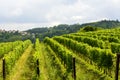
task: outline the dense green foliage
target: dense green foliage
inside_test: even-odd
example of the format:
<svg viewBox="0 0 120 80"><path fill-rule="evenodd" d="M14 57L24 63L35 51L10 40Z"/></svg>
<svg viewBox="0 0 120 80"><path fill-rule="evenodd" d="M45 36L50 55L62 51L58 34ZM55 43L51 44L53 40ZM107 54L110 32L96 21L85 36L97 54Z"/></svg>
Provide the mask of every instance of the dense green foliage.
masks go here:
<svg viewBox="0 0 120 80"><path fill-rule="evenodd" d="M25 40L29 39L33 41L33 39L32 35L27 33L16 31L0 31L0 42L9 42L19 40Z"/></svg>
<svg viewBox="0 0 120 80"><path fill-rule="evenodd" d="M65 34L76 32L80 29L80 25L78 24L70 25L64 24L60 24L60 25L48 28L47 27L45 28L37 28L25 31L32 34L32 33L36 34L34 35L41 40L42 40L47 36L48 37L52 37L56 35L60 35Z"/></svg>
<svg viewBox="0 0 120 80"><path fill-rule="evenodd" d="M46 38L44 42L48 44L55 53L61 55L64 53L67 54L66 52L67 51L69 52L71 53L71 55L76 57L76 59L78 59L79 62L78 56L77 58L74 53L76 53L76 55L83 55L83 57L85 59L87 58L88 63L87 61L87 64L89 64L84 66L86 66L86 68L90 66L87 66L90 65L94 65L98 67L97 69L99 70L94 70L93 68L91 69L92 71L93 72L99 75L101 70L105 71L105 74L110 75L112 71L111 72L111 68L113 70L114 59L115 55L112 53L110 49L102 49L95 47L89 46L88 44L80 42L78 42L74 40L67 38L59 36L57 36L55 37L52 38L54 39ZM61 51L61 47L60 46L64 49L67 50L62 52L63 53L58 52ZM59 56L63 58L63 59L60 60L64 61L64 57L64 56ZM82 62L80 61L83 64L84 64L84 60ZM59 43L59 46L56 46L58 45ZM71 52L72 49L73 52ZM66 66L68 65L67 63ZM63 47L62 44L63 45L64 45ZM65 46L66 46L65 48L64 46ZM81 56L80 59L81 58L82 58ZM89 67L88 69L89 71Z"/></svg>
<svg viewBox="0 0 120 80"><path fill-rule="evenodd" d="M7 54L10 50L11 51L18 45L23 41L16 41L14 42L10 42L4 43L0 43L0 58L1 58L5 55L3 54Z"/></svg>
<svg viewBox="0 0 120 80"><path fill-rule="evenodd" d="M84 55L89 58L96 63L97 63L98 66L108 68L108 70L111 66L112 68L113 62L112 57L114 57L112 54L112 52L110 50L97 48L89 46L89 45L79 42L79 43L71 39L60 37L55 37L53 38L62 44L66 46L68 46L68 48L72 49L72 50Z"/></svg>
<svg viewBox="0 0 120 80"><path fill-rule="evenodd" d="M115 65L115 60L116 56L115 54L120 52L120 39L119 35L120 29L118 28L114 29L110 29L102 30L91 32L92 31L88 32L80 32L71 34L67 34L62 36L56 36L51 39L52 38L47 38L45 39L45 43L47 43L56 53L60 53L55 51L55 50L59 50L61 49L57 46L51 46L53 45L58 44L63 45L63 48L68 49L73 51L72 54L73 56L77 55L84 59L85 60L86 60L89 65L93 65L96 66L96 69L102 72L104 72L104 74L108 75L113 78L114 77L113 73L114 75ZM52 40L51 44L50 42L49 44L49 40ZM58 43L55 42L57 41Z"/></svg>
<svg viewBox="0 0 120 80"><path fill-rule="evenodd" d="M14 50L9 52L9 53L4 55L4 59L6 60L6 72L9 74L15 64L15 63L19 58L27 47L31 44L31 41L30 40L26 40L26 41L20 43Z"/></svg>
<svg viewBox="0 0 120 80"><path fill-rule="evenodd" d="M60 25L47 28L48 27L42 28L36 28L25 31L32 34L33 32L36 36L38 38L41 40L43 40L47 35L47 37L60 36L58 35L73 33L78 31L82 28L85 27L87 28L83 31L93 31L100 30L102 28L115 28L120 26L120 23L117 19L116 21L112 20L105 20L101 21L92 23L78 24L69 25L65 24L60 24Z"/></svg>
<svg viewBox="0 0 120 80"><path fill-rule="evenodd" d="M44 42L50 45L50 46L57 55L59 58L61 62L61 63L65 64L68 71L69 73L72 69L72 65L71 67L72 63L72 53L67 50L64 48L63 47L63 46L51 39L47 38L45 38Z"/></svg>
<svg viewBox="0 0 120 80"><path fill-rule="evenodd" d="M101 30L102 28L90 26L86 26L82 28L81 27L80 32L84 32L93 31Z"/></svg>

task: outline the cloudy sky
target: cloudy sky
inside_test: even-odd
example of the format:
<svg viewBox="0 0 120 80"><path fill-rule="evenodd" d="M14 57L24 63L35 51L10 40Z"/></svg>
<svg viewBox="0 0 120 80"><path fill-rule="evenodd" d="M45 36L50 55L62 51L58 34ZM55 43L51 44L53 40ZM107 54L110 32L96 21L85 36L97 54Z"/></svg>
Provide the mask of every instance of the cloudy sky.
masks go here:
<svg viewBox="0 0 120 80"><path fill-rule="evenodd" d="M116 19L120 20L120 5L119 7L120 0L0 0L0 29L13 30L25 30L30 28L39 27L43 27L56 25L61 24L68 24L81 23L79 24L90 22L97 21L105 19L116 20Z"/></svg>

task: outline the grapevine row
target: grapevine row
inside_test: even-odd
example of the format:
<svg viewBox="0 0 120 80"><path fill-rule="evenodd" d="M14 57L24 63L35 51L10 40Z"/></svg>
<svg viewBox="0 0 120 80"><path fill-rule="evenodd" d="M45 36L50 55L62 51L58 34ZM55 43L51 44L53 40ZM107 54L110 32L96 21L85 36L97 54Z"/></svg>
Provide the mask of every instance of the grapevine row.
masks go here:
<svg viewBox="0 0 120 80"><path fill-rule="evenodd" d="M46 50L50 53L48 54L50 58L51 60L52 58L53 62L52 64L54 64L54 67L56 65L58 69L60 69L60 74L59 76L64 77L66 77L65 73L66 75L66 69L61 63L59 59L55 53L54 52L49 45L46 45ZM44 55L44 52L41 53L41 47L42 47L44 46L40 43L39 39L36 39L35 46L35 52L33 56L34 56L35 64L38 59L41 63L39 64L43 63L40 61L41 55ZM39 65L42 66L44 65ZM41 75L42 75L42 74L41 73ZM59 71L59 70L58 70L58 71Z"/></svg>
<svg viewBox="0 0 120 80"><path fill-rule="evenodd" d="M48 44L56 54L59 59L60 59L61 63L63 63L66 67L68 72L71 72L72 66L71 67L72 63L72 53L64 48L63 47L63 46L58 43L54 40L47 37L46 39L45 37L44 43Z"/></svg>
<svg viewBox="0 0 120 80"><path fill-rule="evenodd" d="M4 43L0 43L0 58L1 58L5 55L3 54L7 54L10 50L11 52L15 47L21 43L23 42L21 41L16 41L14 42L10 42Z"/></svg>
<svg viewBox="0 0 120 80"><path fill-rule="evenodd" d="M82 35L80 33L76 33L74 34L70 34L72 35L80 37L85 36L85 37L94 38L104 41L115 42L116 43L120 43L120 39L119 41L120 38L118 34L118 36L114 36L104 35L100 34L100 35L95 34L95 35L90 34L86 34ZM66 36L68 35L63 35ZM116 34L115 33L115 35L116 35Z"/></svg>
<svg viewBox="0 0 120 80"><path fill-rule="evenodd" d="M96 39L89 37L84 36L86 37L83 36L77 36L69 35L65 35L67 36L63 36L71 39L73 39L79 42L83 42L88 44L93 47L99 47L103 49L104 47L105 49L105 43L101 40Z"/></svg>
<svg viewBox="0 0 120 80"><path fill-rule="evenodd" d="M6 71L8 75L9 74L15 64L15 63L19 58L27 47L31 44L31 41L29 40L27 40L25 41L20 44L19 43L19 47L18 45L14 50L9 52L9 53L4 55L4 59L6 60L6 65L5 63L6 67Z"/></svg>
<svg viewBox="0 0 120 80"><path fill-rule="evenodd" d="M61 45L60 43L59 45L61 45L63 49L64 48L66 51L69 51L73 57L74 56L78 60L79 63L77 63L78 64L80 63L81 64L89 71L90 71L99 75L98 75L105 76L105 75L103 75L103 73L100 72L99 70L96 69L93 69L93 67L91 68L91 65L90 65L84 61L85 61L78 57L79 57L73 54L73 52L65 48L64 46ZM49 44L47 43L49 46L53 45L55 43L58 44L58 42L56 42L55 40L48 38L47 39L52 40L54 43L51 43ZM51 47L52 50L55 51L55 50L53 50L54 47L53 46ZM55 47L58 48L60 50L60 46ZM55 52L57 55L59 52ZM66 55L67 53L64 52ZM69 66L66 64L66 66ZM46 43L46 42L45 42ZM62 54L62 53L61 53Z"/></svg>
<svg viewBox="0 0 120 80"><path fill-rule="evenodd" d="M53 39L66 46L76 52L80 54L84 54L83 55L88 57L88 58L94 62L101 68L103 67L109 69L113 66L113 59L115 55L113 54L112 53L110 49L103 49L92 47L87 44L79 42L78 42L74 40L59 36L58 38L57 36L53 38Z"/></svg>

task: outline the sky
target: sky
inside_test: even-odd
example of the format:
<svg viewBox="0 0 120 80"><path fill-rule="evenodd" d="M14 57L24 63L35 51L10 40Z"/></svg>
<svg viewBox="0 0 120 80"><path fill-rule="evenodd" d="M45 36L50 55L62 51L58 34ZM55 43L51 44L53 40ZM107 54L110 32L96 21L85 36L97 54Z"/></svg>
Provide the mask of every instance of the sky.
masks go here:
<svg viewBox="0 0 120 80"><path fill-rule="evenodd" d="M0 29L11 30L19 30L21 31L37 27L51 27L55 25L62 24L74 24L79 23L79 24L91 22L107 19L110 20L120 20L120 5L119 7L120 0L0 0Z"/></svg>

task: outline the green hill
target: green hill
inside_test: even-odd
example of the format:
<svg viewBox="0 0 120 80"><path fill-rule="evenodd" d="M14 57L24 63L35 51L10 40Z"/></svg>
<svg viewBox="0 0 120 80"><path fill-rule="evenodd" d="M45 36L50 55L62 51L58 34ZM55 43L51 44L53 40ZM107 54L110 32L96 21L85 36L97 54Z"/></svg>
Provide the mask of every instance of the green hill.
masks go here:
<svg viewBox="0 0 120 80"><path fill-rule="evenodd" d="M114 28L120 26L120 22L118 20L114 21L116 20L103 20L101 21L95 22L82 24L81 27L88 26L98 27L105 28Z"/></svg>
<svg viewBox="0 0 120 80"><path fill-rule="evenodd" d="M41 40L42 40L47 36L48 37L52 37L56 35L60 35L72 33L76 32L80 30L80 28L88 26L97 27L106 29L107 28L115 28L120 26L120 22L118 20L114 21L116 20L104 20L96 22L81 24L72 24L74 25L61 24L57 26L55 26L48 28L47 27L43 28L36 28L25 31L32 34L33 32L36 36L37 37Z"/></svg>
<svg viewBox="0 0 120 80"><path fill-rule="evenodd" d="M101 21L96 22L81 24L72 24L74 25L62 24L56 26L50 27L48 27L36 28L24 31L25 32L13 31L0 31L0 41L2 42L13 41L17 40L21 40L32 39L30 40L34 41L34 36L38 38L42 41L45 37L50 37L57 36L65 34L74 33L82 30L79 30L84 28L82 27L88 27L87 29L90 28L88 29L93 29L89 27L95 27L94 28L94 30L102 28L105 29L111 28L115 28L120 26L120 23L117 19L116 21L112 20L103 20Z"/></svg>

